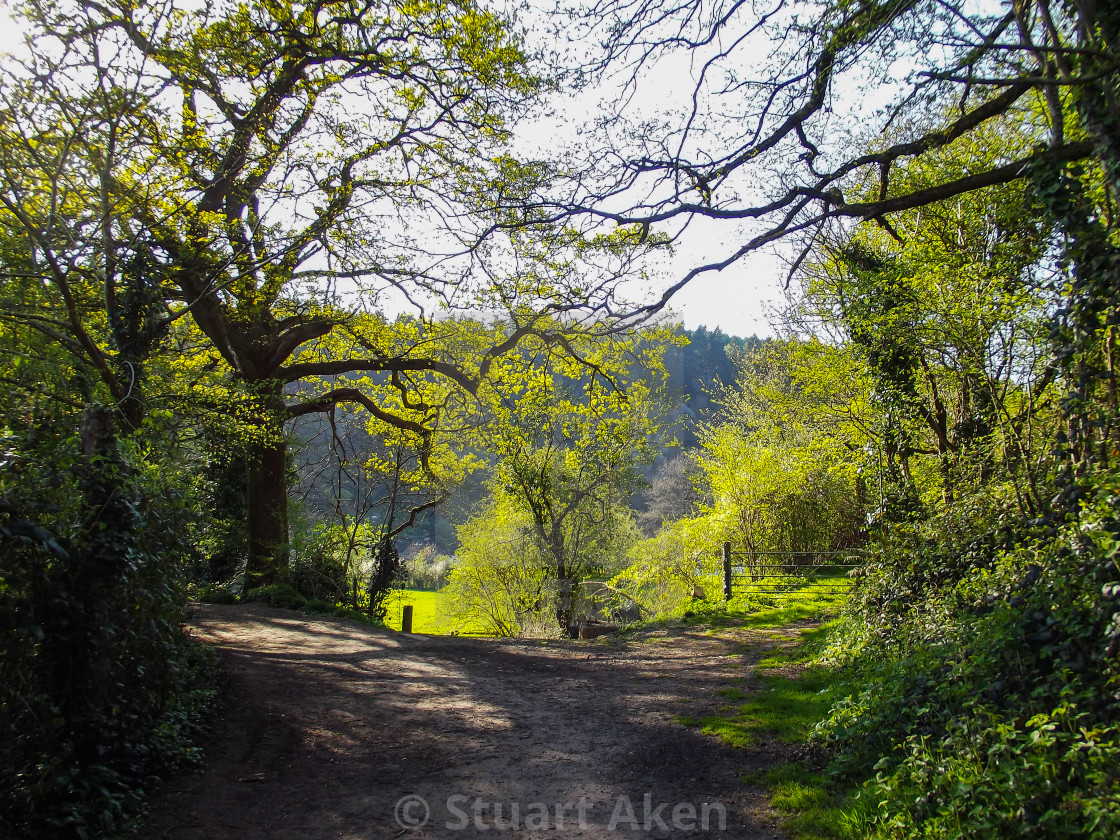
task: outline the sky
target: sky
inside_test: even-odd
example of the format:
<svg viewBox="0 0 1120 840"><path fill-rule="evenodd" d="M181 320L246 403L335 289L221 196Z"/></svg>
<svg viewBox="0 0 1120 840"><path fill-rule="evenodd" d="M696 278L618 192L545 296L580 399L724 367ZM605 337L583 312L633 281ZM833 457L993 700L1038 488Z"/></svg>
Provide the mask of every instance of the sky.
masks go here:
<svg viewBox="0 0 1120 840"><path fill-rule="evenodd" d="M770 322L770 314L780 303L785 272L778 259L770 254L758 253L720 272L708 272L695 278L673 298L669 313L670 319L693 329L702 326L712 329L718 328L727 334L744 337L752 335L766 336L775 334ZM661 284L668 287L692 268L723 257L737 246L733 232L719 227L693 223L676 246L674 255L662 265ZM8 54L19 54L23 48L21 30L10 18L6 3L0 6L0 61L8 60Z"/></svg>
<svg viewBox="0 0 1120 840"><path fill-rule="evenodd" d="M719 272L708 272L695 277L673 298L672 309L685 326L694 329L702 325L712 329L719 327L724 333L741 337L755 335L762 337L775 335L768 314L781 304L786 269L775 256L764 252L754 254ZM727 233L689 230L677 249L679 253L666 272L666 279L672 282L682 276L692 267L710 262L713 257L725 255L740 245Z"/></svg>

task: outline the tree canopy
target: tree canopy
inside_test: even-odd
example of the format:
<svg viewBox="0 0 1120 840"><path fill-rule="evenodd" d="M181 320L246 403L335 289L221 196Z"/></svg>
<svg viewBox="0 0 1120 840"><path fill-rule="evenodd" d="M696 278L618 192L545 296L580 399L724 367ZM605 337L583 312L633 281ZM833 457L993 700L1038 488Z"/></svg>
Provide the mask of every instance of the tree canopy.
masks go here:
<svg viewBox="0 0 1120 840"><path fill-rule="evenodd" d="M730 265L779 240L800 244L788 259L797 268L825 232L869 221L891 231L892 215L988 187L1029 179L1042 168L1083 161L1101 164L1115 201L1117 19L1110 6L1091 2L975 3L896 0L806 4L687 0L667 6L635 0L605 0L575 7L573 35L601 47L580 68L579 79L619 89L618 105L601 118L602 133L582 138L583 164L564 188L537 192L540 212L551 218L577 218L589 225L612 222L675 237L697 216L732 224L740 245L682 273L652 308L660 309L695 276ZM643 110L657 63L693 68L694 86L662 112ZM921 182L902 175L962 144L991 145L994 154L959 167L931 166Z"/></svg>
<svg viewBox="0 0 1120 840"><path fill-rule="evenodd" d="M515 193L525 173L505 149L511 123L545 84L506 18L470 2L374 6L358 3L168 4L66 4L22 7L35 44L27 64L11 68L4 82L4 219L24 242L23 274L42 280L58 301L51 314L10 310L31 328L59 337L100 380L133 429L144 416L144 365L174 323L188 318L206 341L198 349L236 385L256 433L247 441L250 577L265 584L283 572L287 541L286 420L352 402L411 438L424 470L449 399L471 399L493 364L527 335L587 331L579 323L614 304L614 283L645 243L631 242L626 233L589 240L553 227L483 239L481 196L493 189ZM483 310L505 325L489 332L455 313ZM385 313L401 306L411 310L408 318Z"/></svg>

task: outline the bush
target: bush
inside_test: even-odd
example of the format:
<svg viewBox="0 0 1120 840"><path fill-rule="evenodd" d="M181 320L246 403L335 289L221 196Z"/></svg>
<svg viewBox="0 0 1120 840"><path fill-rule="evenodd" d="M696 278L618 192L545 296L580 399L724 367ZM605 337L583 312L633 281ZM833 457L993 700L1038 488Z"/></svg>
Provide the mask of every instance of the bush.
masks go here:
<svg viewBox="0 0 1120 840"><path fill-rule="evenodd" d="M227 588L219 586L209 586L200 590L197 597L200 602L207 603L225 605L237 603L238 597Z"/></svg>
<svg viewBox="0 0 1120 840"><path fill-rule="evenodd" d="M290 570L289 578L294 589L307 598L329 601L334 605L346 599L352 594L352 582L361 576L360 570L351 566L351 561L362 556L365 552L358 548L348 552L349 532L338 526L321 523L302 533L297 532L293 542L295 557Z"/></svg>
<svg viewBox="0 0 1120 840"><path fill-rule="evenodd" d="M289 584L280 583L254 588L245 595L244 600L254 602L263 602L275 607L289 609L298 609L303 607L308 603L308 599L303 596Z"/></svg>
<svg viewBox="0 0 1120 840"><path fill-rule="evenodd" d="M63 435L8 438L0 467L0 835L7 837L84 837L117 829L139 802L139 791L152 775L196 754L189 742L213 693L214 659L192 642L182 628L185 603L184 568L191 562L182 537L192 531L180 473L144 461L128 444L116 445L104 425L94 456L82 456L78 440Z"/></svg>
<svg viewBox="0 0 1120 840"><path fill-rule="evenodd" d="M722 597L722 579L720 569L718 538L713 535L710 522L706 518L682 519L666 527L655 536L634 545L629 552L630 565L609 582L612 586L623 591L642 606L648 615L663 616L678 612L693 602L695 593L703 593L702 597Z"/></svg>
<svg viewBox="0 0 1120 840"><path fill-rule="evenodd" d="M459 562L452 572L446 592L455 620L462 626L476 627L496 636L555 635L560 631L555 616L556 603L555 582L529 533L526 519L499 504L460 528Z"/></svg>
<svg viewBox="0 0 1120 840"><path fill-rule="evenodd" d="M837 646L839 660L847 662L845 696L816 730L815 740L833 754L833 771L852 779L867 779L863 796L879 804L866 818L865 830L876 837L985 838L1019 837L1115 837L1120 831L1120 665L1115 654L1120 647L1120 565L1120 477L1107 477L1083 497L1080 514L1056 528L985 515L974 523L988 522L983 534L966 541L967 529L930 522L888 544L863 587ZM950 538L947 545L931 539L938 532Z"/></svg>

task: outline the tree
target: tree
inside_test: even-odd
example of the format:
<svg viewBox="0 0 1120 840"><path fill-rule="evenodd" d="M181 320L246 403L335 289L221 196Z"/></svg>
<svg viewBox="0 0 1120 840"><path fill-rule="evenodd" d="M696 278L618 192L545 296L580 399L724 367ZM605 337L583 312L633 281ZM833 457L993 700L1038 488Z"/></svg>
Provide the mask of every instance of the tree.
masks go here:
<svg viewBox="0 0 1120 840"><path fill-rule="evenodd" d="M681 277L675 289L701 271L719 269L774 241L797 241L789 256L792 276L822 256L829 238L853 246L834 250L844 280L829 303L846 313L844 351L863 365L887 416L871 427L891 445L900 485L934 479L926 505L888 527L852 605L852 620L834 644L852 676L819 733L835 758L834 773L866 782L878 805L858 830L875 837L997 837L1018 833L1047 837L1114 834L1118 789L1106 771L1120 751L1113 721L1120 631L1115 563L1118 418L1113 347L1120 316L1120 266L1115 209L1120 187L1120 6L1089 1L980 4L958 2L710 3L653 4L606 0L588 20L606 35L610 59L623 58L638 70L676 48L690 53L701 79L682 116L610 157L598 146L590 159L608 161L583 190L541 198L552 212L666 229L700 215L744 224L740 246ZM1028 211L1024 226L982 228L1017 207ZM1017 499L998 496L1011 480L1040 479ZM945 159L956 151L985 147L990 154ZM1054 401L1057 417L1035 398L1043 388ZM744 55L756 50L763 56L754 75ZM890 100L868 101L885 85L894 87ZM1015 451L1024 446L1034 453L1029 470ZM611 137L623 136L619 121L610 121ZM975 503L995 489L995 504ZM961 238L936 242L955 227ZM965 213L951 225L958 200Z"/></svg>
<svg viewBox="0 0 1120 840"><path fill-rule="evenodd" d="M862 540L865 508L870 507L864 474L877 409L872 402L869 379L862 364L850 351L813 341L770 341L738 358L739 376L717 396L724 422L708 425L702 432L703 448L697 459L713 498L706 515L713 531L751 551L824 551L848 548Z"/></svg>
<svg viewBox="0 0 1120 840"><path fill-rule="evenodd" d="M124 235L116 246L111 222L118 209L114 198L98 186L98 166L75 148L88 133L105 139L93 154L105 168L119 165L118 156L134 148L136 137L128 133L124 113L133 102L120 92L111 107L112 92L98 87L69 98L64 109L27 74L11 74L6 66L0 82L0 217L4 246L0 264L8 294L4 295L2 317L19 335L19 342L5 349L49 343L65 358L62 363L81 384L77 390L86 402L99 398L118 406L123 428L128 434L138 429L144 417L147 364L172 324L157 277L152 276L143 247Z"/></svg>
<svg viewBox="0 0 1120 840"><path fill-rule="evenodd" d="M745 339L723 334L719 328L709 332L706 327L702 326L694 331L678 327L674 333L683 340L666 347L664 361L668 374L666 384L669 394L683 402L679 410L682 420L678 433L682 447L693 448L698 445L695 429L698 423L712 420L716 409L712 401L713 390L734 380L735 369L731 354L760 342L754 335Z"/></svg>
<svg viewBox="0 0 1120 840"><path fill-rule="evenodd" d="M303 594L359 603L359 586L366 586L370 565L380 544L397 540L424 513L430 513L479 461L453 451L445 434L429 446L426 465L421 463L419 448L407 431L385 423L359 409L341 405L326 413L308 415L295 423L294 471L297 475L292 491L313 523L308 555L295 557L296 588ZM321 578L326 587L315 587L314 577ZM377 593L366 591L365 595L376 600Z"/></svg>
<svg viewBox="0 0 1120 840"><path fill-rule="evenodd" d="M1009 481L1024 512L1037 512L1041 441L1035 436L1056 371L1047 353L1045 312L1052 295L1045 287L1048 270L1043 258L1053 232L1036 194L1026 184L1007 184L895 215L890 235L881 228L860 228L823 247L821 256L806 263L791 319L803 329L832 331L839 340L850 342L868 365L882 413L885 464L896 486L916 491L909 467L913 457L931 456L936 463L938 490L944 501L992 481ZM979 149L958 143L934 159L939 171L967 168L975 159L988 157L993 143ZM920 185L938 176L916 163L896 175L900 182Z"/></svg>
<svg viewBox="0 0 1120 840"><path fill-rule="evenodd" d="M701 498L694 481L696 466L693 454L685 452L674 455L660 463L655 469L648 488L644 493L646 505L638 518L638 523L648 537L666 524L692 515Z"/></svg>
<svg viewBox="0 0 1120 840"><path fill-rule="evenodd" d="M139 399L130 342L153 340L173 320L189 316L207 338L217 363L238 386L258 432L244 447L247 465L248 581L254 585L282 578L287 564L287 420L352 402L410 436L424 465L445 406L429 398L452 385L468 401L495 361L542 325L542 316L594 312L613 303L611 288L631 249L653 246L624 232L589 242L574 233L542 228L537 252L525 237L479 240L471 211L480 193L515 194L520 180L538 177L503 151L510 122L543 85L507 19L468 0L401 5L348 2L143 5L107 2L21 6L37 45L27 66L8 75L4 95L10 148L3 201L35 251L36 272L59 295L75 348L101 375L116 400ZM86 311L107 322L139 325L112 355L82 324ZM510 328L499 335L438 314L480 309L501 312ZM392 300L413 308L413 318L387 318L378 311ZM298 383L347 376L310 394ZM72 293L76 277L88 286L88 307ZM578 281L567 266L574 258L587 264ZM133 314L117 315L127 298ZM569 328L553 316L549 328Z"/></svg>
<svg viewBox="0 0 1120 840"><path fill-rule="evenodd" d="M693 217L705 217L735 226L740 246L680 276L652 308L664 308L675 292L700 273L721 270L768 244L799 237L801 246L791 265L795 270L829 228L867 221L890 229L891 215L995 185L1034 179L1043 168L1096 160L1114 203L1119 196L1116 127L1120 119L1118 18L1110 5L1091 2L1056 3L1051 0L978 6L961 1L869 0L803 5L685 1L666 8L634 0L599 0L574 17L577 36L601 42L603 49L577 78L620 86L619 107L602 120L602 143L580 137L585 154L567 191L538 194L542 214L630 225L676 237ZM978 136L993 120L1013 125L1021 138L964 170L946 170L921 185L895 177L909 162L927 160L960 139ZM661 114L627 113L646 99L638 95L655 63L685 60L695 69L695 87ZM912 68L901 79L898 67Z"/></svg>
<svg viewBox="0 0 1120 840"><path fill-rule="evenodd" d="M540 630L555 636L555 618L546 614L547 607L554 603L554 578L550 573L550 561L542 553L531 518L503 493L498 493L487 500L487 506L458 529L460 547L445 595L452 605L453 614L461 627L473 627L497 636L512 637Z"/></svg>
<svg viewBox="0 0 1120 840"><path fill-rule="evenodd" d="M506 395L492 407L496 417L487 442L499 458L495 474L495 494L527 519L540 557L548 564L548 576L556 585L556 620L562 632L569 632L573 617L573 591L583 579L609 565L617 553L617 533L631 530L627 500L641 480L639 466L652 460L659 407L653 385L638 373L660 370L661 347L646 334L639 339L589 342L570 347L572 358L554 354L546 344L526 344L519 366L508 364L496 379L496 386Z"/></svg>
<svg viewBox="0 0 1120 840"><path fill-rule="evenodd" d="M608 62L637 84L643 68L680 49L700 72L693 98L661 125L648 120L628 138L622 120L605 120L615 153L593 145L578 185L565 194L540 195L547 211L674 233L698 215L743 225L738 246L681 276L669 294L700 272L719 269L770 243L792 240L791 277L825 254L830 238L842 279L829 303L845 313L842 351L859 363L886 416L871 424L903 485L937 490L884 530L867 575L856 587L849 621L831 648L845 663L834 709L818 730L838 776L864 781L878 806L856 820L857 832L877 837L1109 836L1116 833L1118 788L1109 770L1120 751L1114 724L1120 626L1116 556L1116 461L1120 431L1113 346L1120 317L1120 261L1115 210L1120 188L1120 6L1091 0L976 3L857 0L814 4L605 1L583 19L605 36ZM982 229L1017 207L1027 211L1027 224ZM987 143L989 154L945 159ZM1030 469L1015 451L1026 446L1034 453ZM951 225L958 200L965 218ZM961 238L936 242L955 227ZM1008 498L1009 477L1021 496Z"/></svg>
<svg viewBox="0 0 1120 840"><path fill-rule="evenodd" d="M14 234L9 215L0 208L0 266L7 276L0 286L0 481L0 762L0 833L17 838L117 827L131 788L142 786L185 741L210 677L184 626L184 575L200 538L194 466L185 449L182 427L157 406L145 416L143 440L115 435L109 406L96 404L108 396L106 384L73 343L63 321L57 322L57 289L37 281L24 239Z"/></svg>

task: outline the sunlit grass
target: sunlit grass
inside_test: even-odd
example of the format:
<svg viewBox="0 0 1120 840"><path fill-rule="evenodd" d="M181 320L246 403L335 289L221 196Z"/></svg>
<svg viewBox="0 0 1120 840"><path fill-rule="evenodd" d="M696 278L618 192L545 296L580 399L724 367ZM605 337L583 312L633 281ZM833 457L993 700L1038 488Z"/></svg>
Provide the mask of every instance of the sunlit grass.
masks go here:
<svg viewBox="0 0 1120 840"><path fill-rule="evenodd" d="M742 626L754 629L768 629L835 616L841 609L849 596L851 580L842 575L820 578L817 585L808 584L792 587L782 592L756 593L747 587L733 598L729 605L729 612L743 614Z"/></svg>
<svg viewBox="0 0 1120 840"><path fill-rule="evenodd" d="M828 780L798 764L786 763L765 771L744 777L743 782L758 784L769 790L773 807L783 815L783 827L798 840L853 840L861 835L858 818L853 816L851 804L845 796L835 793Z"/></svg>
<svg viewBox="0 0 1120 840"><path fill-rule="evenodd" d="M413 608L413 620L412 629L413 633L444 634L455 628L446 626L446 609L441 608L445 599L444 595L437 591L405 590L393 590L386 599L385 604L387 611L384 624L391 629L400 631L402 627L403 606L410 604Z"/></svg>
<svg viewBox="0 0 1120 840"><path fill-rule="evenodd" d="M755 693L747 693L735 688L723 689L719 694L732 700L747 700L729 714L720 714L699 718L680 717L680 723L698 727L706 734L717 736L736 747L745 747L757 742L761 738L776 738L784 741L798 743L805 740L812 726L827 713L830 703L827 691L831 683L831 675L825 670L811 670L795 679L772 675L760 675L761 690Z"/></svg>
<svg viewBox="0 0 1120 840"><path fill-rule="evenodd" d="M703 717L678 716L678 721L737 748L748 748L778 741L800 744L806 741L813 726L827 715L833 699L831 690L835 677L831 669L814 664L824 649L848 594L849 579L830 580L830 590L809 586L794 587L782 592L739 591L728 604L696 605L683 616L686 625L706 624L714 628L742 627L757 631L782 630L786 632L758 634L781 641L791 629L809 622L821 622L818 626L799 629L796 646L776 651L753 665L753 691L740 683L717 692L735 704ZM789 763L743 779L748 783L758 784L767 790L772 805L782 816L783 829L796 840L851 840L862 835L849 792L838 790L830 780L800 764Z"/></svg>
<svg viewBox="0 0 1120 840"><path fill-rule="evenodd" d="M844 575L837 574L819 578L815 583L776 583L766 580L760 581L755 585L737 583L731 600L726 602L719 598L686 604L666 619L678 619L688 626L704 626L712 628L709 633L732 627L743 627L756 630L782 628L794 624L831 618L839 614L848 598L852 581Z"/></svg>
<svg viewBox="0 0 1120 840"><path fill-rule="evenodd" d="M412 632L416 634L481 636L488 635L482 628L457 624L451 614L451 606L448 595L443 591L405 590L393 590L384 602L387 608L385 624L388 628L398 631L402 628L403 609L405 605L413 605L413 619Z"/></svg>

